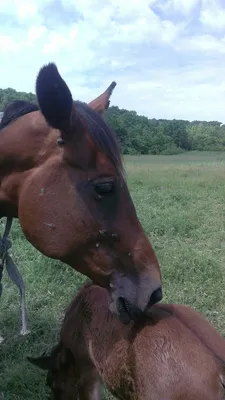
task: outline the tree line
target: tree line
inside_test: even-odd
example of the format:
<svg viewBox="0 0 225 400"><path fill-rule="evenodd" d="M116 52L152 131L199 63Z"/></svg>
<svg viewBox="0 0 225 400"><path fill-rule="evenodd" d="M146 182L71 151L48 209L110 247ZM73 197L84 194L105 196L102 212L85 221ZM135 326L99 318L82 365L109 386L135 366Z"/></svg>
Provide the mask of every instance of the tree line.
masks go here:
<svg viewBox="0 0 225 400"><path fill-rule="evenodd" d="M123 154L177 154L186 151L194 150L203 151L225 151L225 126L217 121L194 121L180 120L152 119L139 115L134 111L129 111L125 109L121 109L116 106L110 106L105 114L105 118L109 125L113 128L117 135L120 143ZM9 102L17 99L30 101L36 103L36 97L33 93L19 92L11 88L6 89L0 89L0 111L4 111L5 105Z"/></svg>

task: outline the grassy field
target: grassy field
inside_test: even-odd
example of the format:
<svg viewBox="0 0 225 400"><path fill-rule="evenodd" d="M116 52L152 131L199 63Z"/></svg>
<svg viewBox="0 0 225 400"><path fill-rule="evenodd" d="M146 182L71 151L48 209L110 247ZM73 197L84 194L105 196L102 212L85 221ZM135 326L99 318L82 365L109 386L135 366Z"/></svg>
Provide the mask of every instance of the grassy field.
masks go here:
<svg viewBox="0 0 225 400"><path fill-rule="evenodd" d="M147 156L139 157L133 156L125 158L129 185L140 219L153 245L161 265L164 287L164 302L184 303L192 306L202 313L225 335L225 205L225 154L209 153L191 153L175 156ZM14 258L17 262L24 277L27 289L27 300L31 333L27 338L22 338L18 335L19 329L18 310L18 294L16 288L4 277L4 291L1 299L0 318L0 331L7 340L0 347L0 400L44 400L46 391L45 384L45 374L37 370L26 362L26 355L38 355L56 342L59 326L64 310L76 289L83 280L82 276L73 272L70 268L42 256L26 241L17 223L14 222L12 235Z"/></svg>

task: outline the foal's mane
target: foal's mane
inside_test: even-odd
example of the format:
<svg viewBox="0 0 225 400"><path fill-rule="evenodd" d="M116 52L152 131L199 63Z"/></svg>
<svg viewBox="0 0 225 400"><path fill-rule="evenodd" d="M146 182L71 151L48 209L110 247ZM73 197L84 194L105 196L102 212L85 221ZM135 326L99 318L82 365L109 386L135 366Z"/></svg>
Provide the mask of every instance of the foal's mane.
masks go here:
<svg viewBox="0 0 225 400"><path fill-rule="evenodd" d="M74 101L75 108L79 117L84 121L88 131L95 144L99 149L101 151L105 153L116 169L118 174L125 179L125 174L119 145L117 137L113 130L108 126L102 117L85 103L78 101ZM26 101L20 100L16 100L11 102L6 105L2 119L0 125L0 129L4 128L12 122L22 116L30 113L39 110L39 105Z"/></svg>

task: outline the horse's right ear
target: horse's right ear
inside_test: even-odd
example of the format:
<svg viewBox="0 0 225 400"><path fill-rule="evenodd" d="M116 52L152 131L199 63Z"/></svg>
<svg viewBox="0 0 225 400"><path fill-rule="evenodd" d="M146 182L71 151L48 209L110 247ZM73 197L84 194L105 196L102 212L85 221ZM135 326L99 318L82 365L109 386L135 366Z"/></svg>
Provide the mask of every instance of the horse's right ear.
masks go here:
<svg viewBox="0 0 225 400"><path fill-rule="evenodd" d="M73 102L72 95L67 85L60 75L56 66L54 63L49 63L41 68L37 77L36 84L36 94L40 109L46 120L51 127L58 129L62 132L66 133L70 129L71 123L71 117L73 106Z"/></svg>
<svg viewBox="0 0 225 400"><path fill-rule="evenodd" d="M56 360L55 361L55 357L51 356L41 356L36 358L28 357L27 358L27 359L29 362L43 370L50 370L54 369Z"/></svg>
<svg viewBox="0 0 225 400"><path fill-rule="evenodd" d="M109 107L110 102L110 98L115 87L116 87L116 83L114 80L105 91L99 96L93 100L88 104L88 106L101 115L103 114L105 110Z"/></svg>

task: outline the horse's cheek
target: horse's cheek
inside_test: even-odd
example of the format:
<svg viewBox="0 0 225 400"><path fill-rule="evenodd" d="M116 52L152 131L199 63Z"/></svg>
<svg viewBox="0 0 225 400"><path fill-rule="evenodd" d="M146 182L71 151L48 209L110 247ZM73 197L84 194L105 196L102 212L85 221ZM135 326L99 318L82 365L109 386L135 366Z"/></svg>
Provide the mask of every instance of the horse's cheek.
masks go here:
<svg viewBox="0 0 225 400"><path fill-rule="evenodd" d="M28 240L40 251L49 257L62 259L66 256L73 250L86 242L90 233L88 226L90 227L90 223L85 223L88 221L89 213L75 189L70 182L65 174L53 174L43 175L43 171L36 171L27 179L20 191L19 200L18 214L21 226L24 233Z"/></svg>

